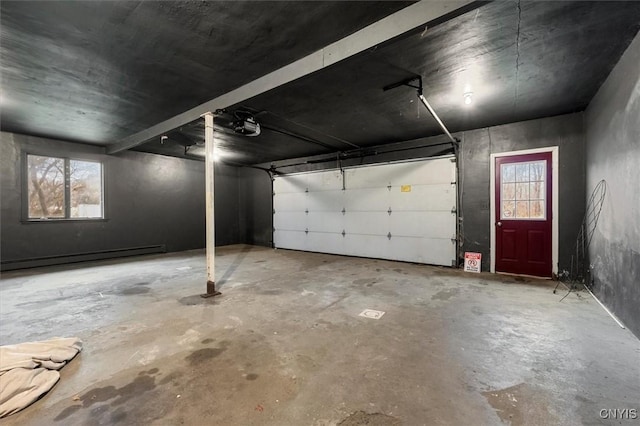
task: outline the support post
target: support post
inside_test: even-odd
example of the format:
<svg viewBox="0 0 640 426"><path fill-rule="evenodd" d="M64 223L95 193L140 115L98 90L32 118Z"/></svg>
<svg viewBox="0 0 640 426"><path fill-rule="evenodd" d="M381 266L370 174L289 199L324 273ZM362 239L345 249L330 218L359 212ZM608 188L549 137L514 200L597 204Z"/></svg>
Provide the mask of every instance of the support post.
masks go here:
<svg viewBox="0 0 640 426"><path fill-rule="evenodd" d="M215 287L215 225L214 184L215 174L214 131L214 113L208 112L203 115L205 122L205 188L206 194L205 198L206 210L206 254L207 280L206 293L200 296L204 298L216 296L221 294Z"/></svg>

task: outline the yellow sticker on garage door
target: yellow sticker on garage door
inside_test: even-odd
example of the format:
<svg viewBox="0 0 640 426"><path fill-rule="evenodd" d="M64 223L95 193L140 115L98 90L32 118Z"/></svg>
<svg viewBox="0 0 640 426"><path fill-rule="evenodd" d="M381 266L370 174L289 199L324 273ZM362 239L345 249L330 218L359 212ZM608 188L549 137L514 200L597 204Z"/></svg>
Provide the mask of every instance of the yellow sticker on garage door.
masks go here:
<svg viewBox="0 0 640 426"><path fill-rule="evenodd" d="M411 192L411 185L402 185L401 188L401 192Z"/></svg>

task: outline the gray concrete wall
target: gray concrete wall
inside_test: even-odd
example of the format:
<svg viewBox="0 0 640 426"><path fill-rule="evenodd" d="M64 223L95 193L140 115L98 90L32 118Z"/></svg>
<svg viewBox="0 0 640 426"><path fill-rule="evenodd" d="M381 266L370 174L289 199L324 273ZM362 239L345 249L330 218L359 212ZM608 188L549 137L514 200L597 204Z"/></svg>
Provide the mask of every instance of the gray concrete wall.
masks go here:
<svg viewBox="0 0 640 426"><path fill-rule="evenodd" d="M598 181L604 179L607 183L607 192L599 220L590 248L590 257L595 295L618 316L636 335L640 337L640 192L639 187L640 171L640 35L633 41L590 104L586 112L586 129L587 149L586 162L587 184L587 200Z"/></svg>
<svg viewBox="0 0 640 426"><path fill-rule="evenodd" d="M464 251L480 251L483 255L483 269L489 270L490 232L490 213L489 208L490 184L490 154L512 151L555 146L559 146L559 259L558 270L561 277L570 270L571 260L579 227L584 215L584 190L585 186L584 153L585 148L583 114L578 113L503 125L464 132L461 152L462 174L461 178L464 245Z"/></svg>
<svg viewBox="0 0 640 426"><path fill-rule="evenodd" d="M474 251L483 253L483 270L489 270L490 264L490 154L518 150L555 146L559 146L559 272L569 270L575 241L584 213L585 172L584 167L584 134L583 113L578 113L456 133L461 142L461 172L462 206L461 211L463 244L460 251ZM426 157L441 151L445 146L419 148L381 154L343 161L343 166ZM264 201L254 203L253 217L262 217L253 221L261 224L248 231L245 241L265 235L271 228L271 207ZM283 172L295 172L336 167L336 161L325 163L301 164L277 169ZM400 149L447 142L445 137L440 136L394 145ZM257 174L245 183L243 188L249 188L253 185L266 185L267 177ZM282 161L275 165L291 164L293 161ZM261 197L265 195L264 191L253 191Z"/></svg>
<svg viewBox="0 0 640 426"><path fill-rule="evenodd" d="M272 185L270 177L266 171L250 168L240 168L238 171L240 194L239 203L239 210L240 238L243 243L271 247L272 245Z"/></svg>
<svg viewBox="0 0 640 426"><path fill-rule="evenodd" d="M1 169L1 261L11 261L155 245L165 245L168 252L205 247L204 162L130 151L114 156L105 155L103 148L93 146L45 139L2 132L0 147ZM100 160L104 163L105 221L67 221L26 223L21 215L22 183L21 152ZM221 166L216 168L216 245L232 244L239 242L237 167Z"/></svg>

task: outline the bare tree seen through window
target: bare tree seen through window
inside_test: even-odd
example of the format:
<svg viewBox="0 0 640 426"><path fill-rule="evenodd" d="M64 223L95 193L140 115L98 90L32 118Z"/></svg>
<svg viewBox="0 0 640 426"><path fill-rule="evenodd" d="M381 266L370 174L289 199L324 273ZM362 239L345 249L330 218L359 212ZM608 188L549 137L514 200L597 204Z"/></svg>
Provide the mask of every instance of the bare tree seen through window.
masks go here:
<svg viewBox="0 0 640 426"><path fill-rule="evenodd" d="M69 218L103 218L102 191L102 165L98 162L91 162L33 155L28 155L27 160L28 171L27 175L28 183L28 219ZM65 187L69 188L69 199L66 199Z"/></svg>
<svg viewBox="0 0 640 426"><path fill-rule="evenodd" d="M545 187L546 165L545 161L537 161L508 164L501 165L501 180L502 184L501 195L502 208L501 213L501 219L545 219L546 211L546 201Z"/></svg>
<svg viewBox="0 0 640 426"><path fill-rule="evenodd" d="M65 216L64 159L58 158L29 155L28 160L29 200L29 218L64 218Z"/></svg>
<svg viewBox="0 0 640 426"><path fill-rule="evenodd" d="M99 163L71 160L70 163L70 183L71 187L70 198L70 216L73 218L89 218L102 217L102 179L101 164Z"/></svg>

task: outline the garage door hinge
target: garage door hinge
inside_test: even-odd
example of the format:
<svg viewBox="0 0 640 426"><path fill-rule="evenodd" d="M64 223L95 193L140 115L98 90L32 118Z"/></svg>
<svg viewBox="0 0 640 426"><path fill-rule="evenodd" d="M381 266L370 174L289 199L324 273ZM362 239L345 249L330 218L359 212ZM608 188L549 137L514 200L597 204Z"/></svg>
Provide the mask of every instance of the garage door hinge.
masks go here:
<svg viewBox="0 0 640 426"><path fill-rule="evenodd" d="M455 244L458 241L456 237L454 236L455 237L451 238L451 242Z"/></svg>
<svg viewBox="0 0 640 426"><path fill-rule="evenodd" d="M346 234L346 233L344 229L343 229L342 233L341 233L344 238Z"/></svg>
<svg viewBox="0 0 640 426"><path fill-rule="evenodd" d="M307 188L305 188L305 193L308 193L309 191L309 189Z"/></svg>
<svg viewBox="0 0 640 426"><path fill-rule="evenodd" d="M387 187L390 192L392 188L392 187L393 186L389 185Z"/></svg>
<svg viewBox="0 0 640 426"><path fill-rule="evenodd" d="M387 234L387 238L390 240L392 238L392 234L390 232Z"/></svg>
<svg viewBox="0 0 640 426"><path fill-rule="evenodd" d="M457 213L457 210L455 206L453 208L452 206L451 213L453 214Z"/></svg>
<svg viewBox="0 0 640 426"><path fill-rule="evenodd" d="M456 158L452 158L449 160L453 163L455 163L457 161Z"/></svg>
<svg viewBox="0 0 640 426"><path fill-rule="evenodd" d="M305 209L305 214L308 214L309 212L309 210L307 209Z"/></svg>
<svg viewBox="0 0 640 426"><path fill-rule="evenodd" d="M392 210L390 206L387 212L390 216L392 214Z"/></svg>
<svg viewBox="0 0 640 426"><path fill-rule="evenodd" d="M276 213L276 211L274 208L273 210L273 215L277 214Z"/></svg>
<svg viewBox="0 0 640 426"><path fill-rule="evenodd" d="M343 207L343 208L341 212L344 216L346 212L346 211L347 210Z"/></svg>
<svg viewBox="0 0 640 426"><path fill-rule="evenodd" d="M305 229L305 234L308 234L309 230L308 232L308 228Z"/></svg>

